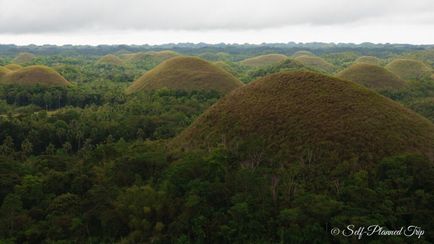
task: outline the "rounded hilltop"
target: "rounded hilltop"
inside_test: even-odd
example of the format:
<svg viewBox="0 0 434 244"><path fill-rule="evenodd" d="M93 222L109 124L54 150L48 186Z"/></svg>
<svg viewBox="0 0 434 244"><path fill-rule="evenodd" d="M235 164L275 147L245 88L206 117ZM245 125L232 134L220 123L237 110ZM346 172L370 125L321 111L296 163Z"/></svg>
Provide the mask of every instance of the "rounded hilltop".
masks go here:
<svg viewBox="0 0 434 244"><path fill-rule="evenodd" d="M294 58L301 56L316 56L316 55L309 51L302 50L300 51L295 52L292 56Z"/></svg>
<svg viewBox="0 0 434 244"><path fill-rule="evenodd" d="M30 66L14 71L9 72L0 79L0 84L6 84L23 85L27 86L31 85L52 86L67 86L71 84L58 73L54 70L46 66L38 65L33 65L35 66Z"/></svg>
<svg viewBox="0 0 434 244"><path fill-rule="evenodd" d="M16 64L8 64L4 66L6 68L12 71L14 71L24 68L20 65Z"/></svg>
<svg viewBox="0 0 434 244"><path fill-rule="evenodd" d="M13 63L18 64L23 64L31 62L36 56L34 54L26 52L21 52L23 53L19 53L12 61Z"/></svg>
<svg viewBox="0 0 434 244"><path fill-rule="evenodd" d="M125 61L131 63L135 63L140 62L144 60L153 60L159 62L178 56L180 55L176 52L168 50L164 50L162 51L155 51L141 52L135 53L125 54L121 56Z"/></svg>
<svg viewBox="0 0 434 244"><path fill-rule="evenodd" d="M243 85L241 82L228 72L206 61L196 57L191 57L179 56L167 60L152 69L133 82L133 84L126 89L128 94L144 90L155 90L163 88L167 88L173 90L181 90L190 91L199 90L216 91L220 93L226 93L234 89Z"/></svg>
<svg viewBox="0 0 434 244"><path fill-rule="evenodd" d="M253 142L262 146L258 149L268 153L272 157L289 162L303 158L306 152L312 150L316 157L331 157L344 160L357 159L363 163L399 153L414 152L424 154L432 158L434 154L434 125L425 118L393 101L355 83L312 72L297 71L295 72L283 72L267 76L234 91L221 99L204 113L189 127L174 139L168 146L173 150L205 150L222 145L228 148L235 148L246 143Z"/></svg>
<svg viewBox="0 0 434 244"><path fill-rule="evenodd" d="M297 61L307 67L318 71L329 73L333 72L335 70L335 66L332 64L326 61L320 57L314 56L303 55L295 58L293 60Z"/></svg>
<svg viewBox="0 0 434 244"><path fill-rule="evenodd" d="M372 89L378 90L391 89L398 89L402 88L406 86L406 82L394 74L387 70L382 67L376 65L364 63L355 63L337 74L337 77L343 79L355 82Z"/></svg>
<svg viewBox="0 0 434 244"><path fill-rule="evenodd" d="M121 66L123 65L123 61L116 56L112 54L109 54L102 57L97 60L97 64L104 65Z"/></svg>
<svg viewBox="0 0 434 244"><path fill-rule="evenodd" d="M423 79L429 77L432 73L432 68L420 61L411 59L396 59L387 64L385 68L387 69L398 76L402 79L407 80L418 80Z"/></svg>
<svg viewBox="0 0 434 244"><path fill-rule="evenodd" d="M356 63L364 63L374 65L379 65L381 64L381 60L379 58L372 56L362 56L358 58L353 62Z"/></svg>
<svg viewBox="0 0 434 244"><path fill-rule="evenodd" d="M262 55L254 57L253 57L240 61L240 64L251 67L258 67L270 65L279 63L289 58L285 55L281 54L265 54L267 55Z"/></svg>
<svg viewBox="0 0 434 244"><path fill-rule="evenodd" d="M0 80L1 78L2 77L8 73L12 71L6 68L7 67L0 66Z"/></svg>

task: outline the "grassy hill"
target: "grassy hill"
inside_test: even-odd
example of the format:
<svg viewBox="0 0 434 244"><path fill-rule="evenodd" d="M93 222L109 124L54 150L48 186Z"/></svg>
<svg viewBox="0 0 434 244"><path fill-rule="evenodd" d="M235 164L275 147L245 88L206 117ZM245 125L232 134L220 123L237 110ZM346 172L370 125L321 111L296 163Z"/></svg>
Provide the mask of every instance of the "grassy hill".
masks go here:
<svg viewBox="0 0 434 244"><path fill-rule="evenodd" d="M154 90L163 88L167 88L173 90L184 90L188 91L199 90L214 90L224 94L242 85L242 83L231 74L228 72L206 61L196 57L181 57L175 57L165 61L151 70L147 72L134 82L131 86L127 88L127 93L131 93L143 90Z"/></svg>
<svg viewBox="0 0 434 244"><path fill-rule="evenodd" d="M309 51L301 50L303 51L298 51L293 54L292 57L295 58L301 56L316 56L316 55Z"/></svg>
<svg viewBox="0 0 434 244"><path fill-rule="evenodd" d="M8 73L11 72L10 70L4 67L0 66L0 80L1 78L2 77Z"/></svg>
<svg viewBox="0 0 434 244"><path fill-rule="evenodd" d="M417 60L407 59L396 59L386 65L386 69L387 69L398 76L402 79L407 80L418 80L423 79L428 77L432 74L432 70L429 66L422 62Z"/></svg>
<svg viewBox="0 0 434 244"><path fill-rule="evenodd" d="M266 55L262 55L246 59L241 61L240 63L243 65L251 67L258 67L270 65L279 63L289 58L285 55L279 54L268 54Z"/></svg>
<svg viewBox="0 0 434 244"><path fill-rule="evenodd" d="M367 162L397 153L414 152L422 153L434 158L434 125L427 119L393 101L355 83L312 72L297 71L277 73L260 79L248 85L234 91L217 102L171 142L169 147L175 150L185 150L208 149L219 145L237 150L247 145L257 145L257 147L251 148L247 152L258 156L272 157L287 162L305 159L306 157L327 158L334 162L350 159Z"/></svg>
<svg viewBox="0 0 434 244"><path fill-rule="evenodd" d="M48 67L40 65L33 65L35 66L30 66L14 71L9 72L0 79L0 83L3 84L31 85L54 86L66 86L71 84L54 70Z"/></svg>
<svg viewBox="0 0 434 244"><path fill-rule="evenodd" d="M332 64L319 57L315 56L302 55L295 58L293 59L300 63L306 66L307 67L323 72L330 73L334 71L335 70L335 66Z"/></svg>
<svg viewBox="0 0 434 244"><path fill-rule="evenodd" d="M367 87L377 90L390 89L397 89L402 88L406 86L406 82L394 74L387 70L379 66L371 64L363 63L355 63L337 74L337 77L343 79L355 82Z"/></svg>
<svg viewBox="0 0 434 244"><path fill-rule="evenodd" d="M257 69L250 72L250 76L252 80L255 79L266 76L267 75L284 71L298 71L303 70L307 71L312 69L308 68L299 62L292 59L287 59L282 62L281 63Z"/></svg>
<svg viewBox="0 0 434 244"><path fill-rule="evenodd" d="M112 54L109 54L104 56L99 59L98 58L97 64L108 65L118 66L122 66L123 65L123 61L116 56Z"/></svg>
<svg viewBox="0 0 434 244"><path fill-rule="evenodd" d="M375 65L379 65L381 64L381 60L379 58L372 56L362 56L358 58L355 61L355 63L363 63Z"/></svg>
<svg viewBox="0 0 434 244"><path fill-rule="evenodd" d="M26 52L21 52L23 53L19 53L12 61L14 63L19 64L23 64L31 62L36 56L34 54Z"/></svg>
<svg viewBox="0 0 434 244"><path fill-rule="evenodd" d="M4 66L6 68L12 71L15 71L20 69L23 68L21 65L15 64L8 64Z"/></svg>

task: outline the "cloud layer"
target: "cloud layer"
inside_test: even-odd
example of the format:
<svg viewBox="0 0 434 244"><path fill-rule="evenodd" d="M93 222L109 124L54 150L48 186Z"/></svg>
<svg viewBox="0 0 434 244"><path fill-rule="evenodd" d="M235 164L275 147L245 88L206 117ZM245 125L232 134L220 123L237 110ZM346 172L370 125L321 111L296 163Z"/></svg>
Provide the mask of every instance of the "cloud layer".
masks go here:
<svg viewBox="0 0 434 244"><path fill-rule="evenodd" d="M80 44L151 43L174 42L248 42L252 43L267 42L310 41L346 42L389 42L434 43L434 0L366 0L360 1L338 0L304 0L300 1L280 0L118 0L0 0L0 43L36 44L51 43L60 44L67 43Z"/></svg>

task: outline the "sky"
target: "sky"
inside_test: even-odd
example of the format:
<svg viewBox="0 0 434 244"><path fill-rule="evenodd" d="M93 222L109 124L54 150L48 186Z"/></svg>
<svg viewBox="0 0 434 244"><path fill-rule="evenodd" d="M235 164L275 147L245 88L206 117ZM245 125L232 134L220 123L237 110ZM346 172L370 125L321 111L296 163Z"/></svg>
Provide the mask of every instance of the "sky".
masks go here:
<svg viewBox="0 0 434 244"><path fill-rule="evenodd" d="M188 42L197 43L265 43L310 42L360 43L364 42L385 43L434 44L434 0L296 0L123 0L0 0L0 44L15 44L19 45L36 44L86 44L90 45L107 44L155 44Z"/></svg>

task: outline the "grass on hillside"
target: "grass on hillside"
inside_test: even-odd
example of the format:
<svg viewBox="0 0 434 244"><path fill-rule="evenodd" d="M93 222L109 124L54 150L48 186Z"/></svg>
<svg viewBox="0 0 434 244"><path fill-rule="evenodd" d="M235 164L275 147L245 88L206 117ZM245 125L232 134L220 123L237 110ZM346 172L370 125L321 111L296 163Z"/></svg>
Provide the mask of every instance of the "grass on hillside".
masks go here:
<svg viewBox="0 0 434 244"><path fill-rule="evenodd" d="M241 64L246 66L253 67L258 67L270 65L279 63L289 58L285 55L279 54L265 54L267 55L262 55L250 58L240 61Z"/></svg>
<svg viewBox="0 0 434 244"><path fill-rule="evenodd" d="M254 156L262 156L266 153L281 161L290 163L296 160L327 157L335 162L354 159L367 162L397 153L420 152L434 159L434 125L427 119L393 101L355 83L311 72L283 72L264 77L244 87L235 90L217 102L171 142L170 148L177 150L209 149L220 145L235 150L251 143L259 145L247 151Z"/></svg>
<svg viewBox="0 0 434 244"><path fill-rule="evenodd" d="M372 56L362 56L358 58L353 62L356 63L363 63L375 65L381 65L381 60L379 58Z"/></svg>
<svg viewBox="0 0 434 244"><path fill-rule="evenodd" d="M315 70L317 70L323 72L330 73L334 71L336 69L334 65L328 62L321 58L316 56L311 56L304 55L294 58L294 60L298 62L299 62L304 65Z"/></svg>
<svg viewBox="0 0 434 244"><path fill-rule="evenodd" d="M36 56L34 54L26 52L21 52L23 53L19 53L12 61L13 63L20 64L25 64L31 62Z"/></svg>
<svg viewBox="0 0 434 244"><path fill-rule="evenodd" d="M309 51L302 50L300 51L295 52L292 56L294 58L301 56L316 56L316 55Z"/></svg>
<svg viewBox="0 0 434 244"><path fill-rule="evenodd" d="M12 71L14 71L24 68L20 65L16 64L8 64L4 66L6 68Z"/></svg>
<svg viewBox="0 0 434 244"><path fill-rule="evenodd" d="M188 91L199 90L214 90L221 93L226 93L242 85L242 83L231 74L228 72L206 61L196 57L186 57L180 56L165 61L151 70L147 72L138 79L127 89L127 93L131 93L143 90L155 90L165 88L172 90L184 90Z"/></svg>
<svg viewBox="0 0 434 244"><path fill-rule="evenodd" d="M396 59L386 65L386 69L387 69L398 76L402 79L407 80L419 80L424 79L428 77L432 74L433 71L431 67L422 62L417 60L407 59Z"/></svg>
<svg viewBox="0 0 434 244"><path fill-rule="evenodd" d="M109 54L104 56L99 59L98 58L97 64L108 65L118 66L122 66L123 65L123 61L116 56L112 54Z"/></svg>
<svg viewBox="0 0 434 244"><path fill-rule="evenodd" d="M337 77L343 79L355 82L372 89L378 90L389 89L398 89L402 88L406 86L406 82L394 74L387 70L379 66L371 64L363 63L355 63L337 74Z"/></svg>
<svg viewBox="0 0 434 244"><path fill-rule="evenodd" d="M54 70L46 66L38 65L32 65L34 66L29 66L9 73L4 76L0 81L3 84L30 85L56 86L67 86L71 84Z"/></svg>

